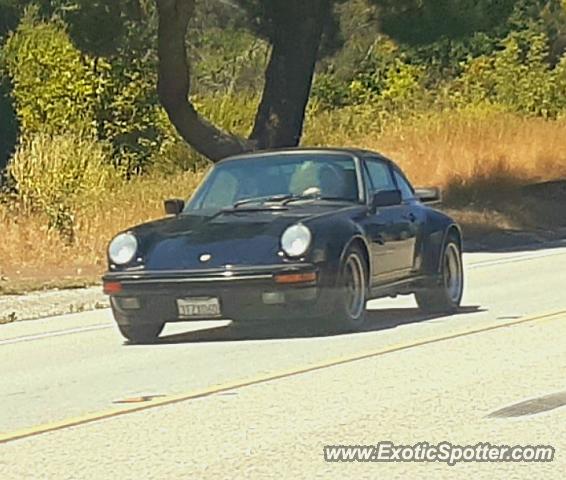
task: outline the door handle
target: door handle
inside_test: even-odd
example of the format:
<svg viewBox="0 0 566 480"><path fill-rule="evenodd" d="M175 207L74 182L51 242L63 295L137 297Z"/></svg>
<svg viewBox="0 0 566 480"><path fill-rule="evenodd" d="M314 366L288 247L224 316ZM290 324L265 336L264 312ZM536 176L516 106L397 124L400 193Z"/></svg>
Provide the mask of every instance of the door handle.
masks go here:
<svg viewBox="0 0 566 480"><path fill-rule="evenodd" d="M414 213L410 213L408 214L403 216L404 219L409 220L409 221L414 223L417 219L416 215Z"/></svg>
<svg viewBox="0 0 566 480"><path fill-rule="evenodd" d="M385 241L384 237L380 234L378 234L374 236L373 241L378 244L381 245L385 245Z"/></svg>

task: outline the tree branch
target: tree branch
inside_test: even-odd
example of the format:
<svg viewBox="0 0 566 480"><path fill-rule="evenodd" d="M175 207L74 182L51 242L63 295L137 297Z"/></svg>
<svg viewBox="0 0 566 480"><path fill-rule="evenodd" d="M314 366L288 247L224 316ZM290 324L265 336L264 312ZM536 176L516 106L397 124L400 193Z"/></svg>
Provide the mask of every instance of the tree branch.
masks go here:
<svg viewBox="0 0 566 480"><path fill-rule="evenodd" d="M158 48L159 63L158 78L158 93L161 101L171 121L183 139L201 154L213 161L254 149L254 142L240 138L220 130L199 115L189 99L191 83L191 73L186 51L185 40L188 25L194 14L195 0L157 0L157 6L159 15Z"/></svg>

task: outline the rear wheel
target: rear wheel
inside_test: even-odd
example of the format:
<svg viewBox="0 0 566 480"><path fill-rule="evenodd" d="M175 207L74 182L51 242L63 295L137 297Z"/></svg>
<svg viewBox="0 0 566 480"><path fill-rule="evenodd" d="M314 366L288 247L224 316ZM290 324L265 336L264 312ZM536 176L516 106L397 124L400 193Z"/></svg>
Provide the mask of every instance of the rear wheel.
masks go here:
<svg viewBox="0 0 566 480"><path fill-rule="evenodd" d="M439 281L429 288L419 291L415 294L416 300L421 310L428 313L455 313L460 306L463 294L464 281L462 257L462 253L459 244L451 238L447 243L442 254L442 264Z"/></svg>
<svg viewBox="0 0 566 480"><path fill-rule="evenodd" d="M361 329L365 323L366 313L368 268L366 262L362 253L358 247L354 246L349 249L345 257L340 274L338 293L335 306L332 312L324 318L324 321L330 323L331 326L340 331L355 331Z"/></svg>

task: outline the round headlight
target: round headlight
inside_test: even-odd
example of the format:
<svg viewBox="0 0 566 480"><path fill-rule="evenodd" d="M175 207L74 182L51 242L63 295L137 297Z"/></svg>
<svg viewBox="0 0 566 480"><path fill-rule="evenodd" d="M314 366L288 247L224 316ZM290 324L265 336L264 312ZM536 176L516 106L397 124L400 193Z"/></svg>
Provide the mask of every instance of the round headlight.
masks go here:
<svg viewBox="0 0 566 480"><path fill-rule="evenodd" d="M124 265L130 262L134 257L138 247L138 243L136 237L130 233L123 233L115 237L109 245L109 257L112 262L118 265Z"/></svg>
<svg viewBox="0 0 566 480"><path fill-rule="evenodd" d="M281 238L281 245L284 252L291 257L299 257L306 253L311 243L312 237L310 229L304 225L300 224L296 224L286 229Z"/></svg>

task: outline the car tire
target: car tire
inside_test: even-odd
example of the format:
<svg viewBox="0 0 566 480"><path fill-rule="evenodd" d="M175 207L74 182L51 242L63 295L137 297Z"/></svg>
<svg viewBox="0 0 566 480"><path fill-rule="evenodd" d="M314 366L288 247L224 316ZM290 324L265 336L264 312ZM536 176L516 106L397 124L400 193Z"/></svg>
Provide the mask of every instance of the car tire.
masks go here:
<svg viewBox="0 0 566 480"><path fill-rule="evenodd" d="M463 294L464 284L464 277L461 247L457 241L453 239L449 239L444 248L442 254L442 262L440 274L440 278L430 287L416 292L415 295L418 306L423 312L436 314L440 313L451 314L457 312L460 306Z"/></svg>
<svg viewBox="0 0 566 480"><path fill-rule="evenodd" d="M326 326L330 326L331 329L341 332L359 331L364 326L366 318L366 309L368 286L368 266L364 256L359 247L353 246L348 249L340 270L340 277L338 281L338 291L335 302L331 311L323 320Z"/></svg>
<svg viewBox="0 0 566 480"><path fill-rule="evenodd" d="M118 324L118 327L121 333L130 343L137 344L151 344L156 342L165 325L164 323L150 324L132 324L126 325L122 324Z"/></svg>

